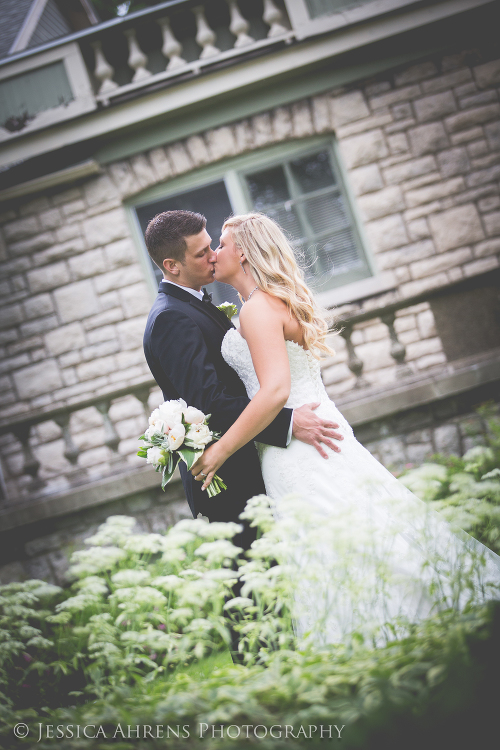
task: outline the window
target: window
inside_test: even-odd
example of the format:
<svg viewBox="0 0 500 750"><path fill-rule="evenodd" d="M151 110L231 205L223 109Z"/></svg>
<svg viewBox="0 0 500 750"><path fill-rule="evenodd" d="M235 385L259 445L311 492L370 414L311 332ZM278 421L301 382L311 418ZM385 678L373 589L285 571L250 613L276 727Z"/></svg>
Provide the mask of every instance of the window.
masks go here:
<svg viewBox="0 0 500 750"><path fill-rule="evenodd" d="M178 189L163 197L158 196L134 208L143 235L149 220L161 211L183 208L203 213L207 218L207 229L216 247L225 218L234 213L244 213L254 210L262 212L274 219L285 230L310 287L319 294L372 275L361 241L331 143L323 141L301 148L290 144L236 159L224 165L217 165L178 181ZM233 288L215 281L210 287L217 305L226 300L240 304ZM162 273L150 262L158 280ZM158 186L154 190L157 194L162 188Z"/></svg>

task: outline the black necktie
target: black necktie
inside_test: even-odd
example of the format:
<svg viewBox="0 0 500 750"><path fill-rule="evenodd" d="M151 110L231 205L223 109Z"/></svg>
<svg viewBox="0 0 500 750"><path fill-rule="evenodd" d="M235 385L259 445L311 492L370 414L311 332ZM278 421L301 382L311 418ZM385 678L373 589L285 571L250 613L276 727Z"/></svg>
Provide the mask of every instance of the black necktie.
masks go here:
<svg viewBox="0 0 500 750"><path fill-rule="evenodd" d="M207 288L203 288L203 296L202 301L206 303L211 303L212 299L212 294L208 293L206 289Z"/></svg>

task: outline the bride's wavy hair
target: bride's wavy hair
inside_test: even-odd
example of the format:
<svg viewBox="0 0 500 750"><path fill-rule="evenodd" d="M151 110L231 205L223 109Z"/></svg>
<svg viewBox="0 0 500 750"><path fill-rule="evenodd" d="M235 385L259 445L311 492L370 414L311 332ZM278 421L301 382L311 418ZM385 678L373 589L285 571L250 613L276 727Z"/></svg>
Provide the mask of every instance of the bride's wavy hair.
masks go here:
<svg viewBox="0 0 500 750"><path fill-rule="evenodd" d="M259 289L284 301L291 316L297 319L302 329L305 347L319 360L320 352L331 355L335 352L325 342L329 329L324 315L316 305L311 291L305 283L303 273L298 264L291 246L279 225L267 216L260 213L251 213L227 218L222 229L230 229L234 245L244 252Z"/></svg>

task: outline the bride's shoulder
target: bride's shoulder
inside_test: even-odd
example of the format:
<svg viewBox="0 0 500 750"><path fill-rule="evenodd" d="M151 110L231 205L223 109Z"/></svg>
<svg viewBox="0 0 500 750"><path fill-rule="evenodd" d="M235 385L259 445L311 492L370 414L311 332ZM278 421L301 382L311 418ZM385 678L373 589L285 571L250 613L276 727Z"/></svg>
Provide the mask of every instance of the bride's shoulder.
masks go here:
<svg viewBox="0 0 500 750"><path fill-rule="evenodd" d="M242 307L240 313L240 321L244 324L245 320L254 322L264 319L268 321L271 319L284 319L287 314L287 309L285 303L278 298L259 289Z"/></svg>

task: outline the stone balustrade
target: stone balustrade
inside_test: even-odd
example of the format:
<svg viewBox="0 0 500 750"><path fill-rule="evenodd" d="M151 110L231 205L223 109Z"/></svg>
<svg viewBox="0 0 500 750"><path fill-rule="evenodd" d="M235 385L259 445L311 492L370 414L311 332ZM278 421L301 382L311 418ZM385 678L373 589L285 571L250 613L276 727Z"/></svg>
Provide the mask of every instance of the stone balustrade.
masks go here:
<svg viewBox="0 0 500 750"><path fill-rule="evenodd" d="M89 72L95 81L97 99L104 105L109 104L112 99L145 86L167 79L200 72L203 68L251 51L281 42L289 42L294 36L284 5L278 0L264 0L260 2L244 2L236 0L210 0L201 4L186 2L172 3L168 9L158 12L152 11L116 26L102 29L90 38L82 40L81 47Z"/></svg>

